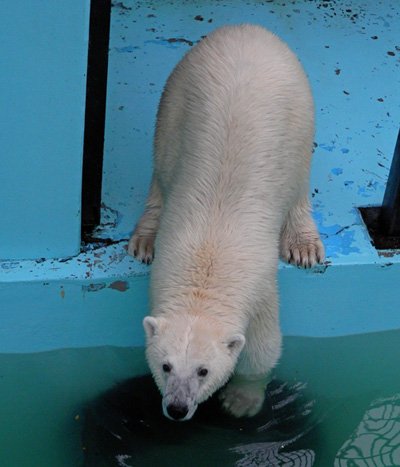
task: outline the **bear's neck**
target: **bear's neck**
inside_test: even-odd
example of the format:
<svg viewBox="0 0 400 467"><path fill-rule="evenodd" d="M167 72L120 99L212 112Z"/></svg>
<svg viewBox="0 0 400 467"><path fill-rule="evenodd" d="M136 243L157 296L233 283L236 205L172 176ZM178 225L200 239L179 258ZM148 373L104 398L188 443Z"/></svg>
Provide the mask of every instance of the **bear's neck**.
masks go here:
<svg viewBox="0 0 400 467"><path fill-rule="evenodd" d="M223 247L216 248L210 244L202 244L185 258L181 257L167 269L165 264L161 268L155 263L153 267L151 285L152 309L162 313L174 312L185 313L200 313L212 316L230 324L237 329L246 329L249 318L249 314L253 308L254 297L260 296L259 287L265 288L270 280L275 280L276 265L272 263L270 267L263 266L263 272L259 267L263 260L258 257L244 256L240 250L233 251Z"/></svg>
<svg viewBox="0 0 400 467"><path fill-rule="evenodd" d="M224 329L230 329L234 332L240 332L244 333L248 323L248 317L246 313L239 312L239 309L238 302L235 303L226 296L216 296L212 291L195 287L188 287L181 290L179 294L175 293L168 294L168 296L164 296L162 302L157 306L153 305L153 310L157 310L156 314L162 313L163 315L167 314L176 315L186 315L189 317L200 317L224 324Z"/></svg>

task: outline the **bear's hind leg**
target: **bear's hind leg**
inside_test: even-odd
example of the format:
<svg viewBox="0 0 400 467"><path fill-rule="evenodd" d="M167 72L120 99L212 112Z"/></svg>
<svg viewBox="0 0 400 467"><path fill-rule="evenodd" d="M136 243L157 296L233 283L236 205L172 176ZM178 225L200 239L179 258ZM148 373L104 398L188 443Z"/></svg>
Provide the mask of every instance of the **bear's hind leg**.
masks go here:
<svg viewBox="0 0 400 467"><path fill-rule="evenodd" d="M324 259L324 248L310 213L310 204L307 196L303 196L292 208L289 212L281 232L280 247L280 254L283 260L289 263L306 268L312 267L317 263L321 263Z"/></svg>
<svg viewBox="0 0 400 467"><path fill-rule="evenodd" d="M233 376L225 388L221 391L220 396L224 410L236 417L250 417L256 415L262 407L265 397L265 390L270 378L269 373L278 362L281 352L281 336L278 318L278 307L275 291L268 298L257 305L257 312L251 319L246 335L246 343Z"/></svg>
<svg viewBox="0 0 400 467"><path fill-rule="evenodd" d="M159 225L159 221L162 205L162 200L161 191L155 176L153 175L149 193L146 203L145 210L136 226L128 245L128 253L143 263L150 264L154 257L154 243Z"/></svg>

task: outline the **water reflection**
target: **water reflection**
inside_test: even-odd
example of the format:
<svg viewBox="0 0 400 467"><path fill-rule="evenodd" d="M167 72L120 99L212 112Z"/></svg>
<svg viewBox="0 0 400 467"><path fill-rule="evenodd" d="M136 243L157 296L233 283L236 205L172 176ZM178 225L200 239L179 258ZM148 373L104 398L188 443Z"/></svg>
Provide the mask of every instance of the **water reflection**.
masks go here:
<svg viewBox="0 0 400 467"><path fill-rule="evenodd" d="M286 452L280 452L288 443L275 442L273 443L257 443L240 446L233 449L236 452L245 456L235 463L235 467L266 466L275 466L296 467L309 467L314 465L315 457L314 451L310 449Z"/></svg>
<svg viewBox="0 0 400 467"><path fill-rule="evenodd" d="M304 384L289 385L273 381L267 388L266 401L260 414L252 418L244 419L236 419L225 414L221 410L217 395L200 406L194 418L187 422L172 422L163 416L160 409L160 396L150 375L127 380L109 391L92 403L87 412L83 441L86 467L113 466L123 467L168 466L180 467L188 465L188 458L191 466L234 466L238 467L283 465L296 467L301 466L308 467L314 464L315 456L314 451L308 447L303 438L310 430L314 431L317 424L313 418L313 402L307 398Z"/></svg>
<svg viewBox="0 0 400 467"><path fill-rule="evenodd" d="M400 393L391 397L382 399L378 399L372 402L358 426L347 441L343 445L337 453L334 465L335 467L364 466L375 466L379 467L400 466Z"/></svg>
<svg viewBox="0 0 400 467"><path fill-rule="evenodd" d="M304 397L304 391L307 386L303 383L297 383L291 386L286 383L278 385L270 385L268 391L268 395L270 399L273 416L267 423L259 427L257 431L269 431L291 425L291 434L297 425L297 435L291 438L279 441L259 443L253 443L237 446L231 450L243 457L235 463L235 467L266 466L305 467L310 467L314 465L315 459L315 452L311 449L302 449L294 451L286 451L287 447L298 441L302 438L310 431L315 428L315 423L305 422L311 414L315 401L307 401ZM303 427L303 431L298 430Z"/></svg>

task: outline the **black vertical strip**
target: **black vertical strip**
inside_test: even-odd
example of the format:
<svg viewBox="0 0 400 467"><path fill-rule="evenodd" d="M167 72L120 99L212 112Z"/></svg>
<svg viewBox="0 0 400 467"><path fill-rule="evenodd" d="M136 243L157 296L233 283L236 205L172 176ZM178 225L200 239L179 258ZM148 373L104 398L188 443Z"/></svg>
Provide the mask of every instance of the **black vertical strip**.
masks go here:
<svg viewBox="0 0 400 467"><path fill-rule="evenodd" d="M386 188L383 203L381 210L380 220L382 227L382 233L387 236L400 236L400 130L399 132L397 141Z"/></svg>
<svg viewBox="0 0 400 467"><path fill-rule="evenodd" d="M91 0L90 15L89 38L85 118L82 185L82 210L81 227L83 240L89 238L93 230L100 222L104 140L106 101L109 43L111 6L111 0Z"/></svg>

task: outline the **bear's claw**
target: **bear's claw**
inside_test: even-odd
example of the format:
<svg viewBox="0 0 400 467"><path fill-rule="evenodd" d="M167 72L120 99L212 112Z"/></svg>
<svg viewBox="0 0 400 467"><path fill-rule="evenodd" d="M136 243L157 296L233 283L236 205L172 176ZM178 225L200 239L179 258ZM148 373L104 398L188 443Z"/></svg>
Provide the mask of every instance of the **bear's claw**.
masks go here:
<svg viewBox="0 0 400 467"><path fill-rule="evenodd" d="M134 257L139 261L147 265L151 264L154 258L154 243L155 237L151 236L141 236L137 234L134 234L129 241L128 246L128 253Z"/></svg>
<svg viewBox="0 0 400 467"><path fill-rule="evenodd" d="M318 263L322 263L324 259L324 248L322 243L318 237L309 239L308 238L298 239L293 239L289 238L284 238L281 244L281 257L287 262L299 267L308 268L312 267Z"/></svg>

